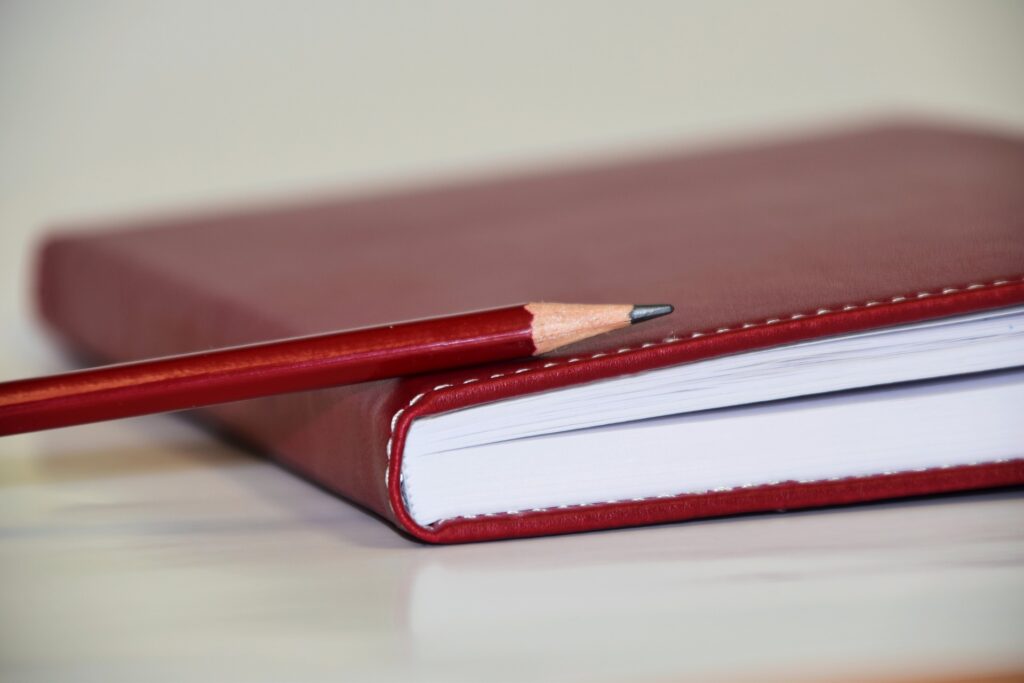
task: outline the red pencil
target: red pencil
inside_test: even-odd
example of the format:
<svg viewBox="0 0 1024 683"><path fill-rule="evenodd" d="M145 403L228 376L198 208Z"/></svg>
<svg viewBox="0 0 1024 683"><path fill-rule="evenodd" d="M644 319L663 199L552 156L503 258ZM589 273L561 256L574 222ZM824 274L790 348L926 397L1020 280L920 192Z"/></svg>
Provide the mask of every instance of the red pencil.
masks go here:
<svg viewBox="0 0 1024 683"><path fill-rule="evenodd" d="M567 344L672 312L669 305L602 305L533 303L437 318L269 342L90 369L59 375L0 383L0 436L112 419L185 409L258 397L354 383L541 354Z"/></svg>

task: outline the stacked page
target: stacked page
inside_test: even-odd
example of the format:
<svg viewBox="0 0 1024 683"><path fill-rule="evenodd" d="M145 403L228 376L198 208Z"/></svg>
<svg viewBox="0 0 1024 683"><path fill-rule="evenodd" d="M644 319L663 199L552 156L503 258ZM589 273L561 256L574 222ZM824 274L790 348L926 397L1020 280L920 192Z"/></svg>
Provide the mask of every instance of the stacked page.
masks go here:
<svg viewBox="0 0 1024 683"><path fill-rule="evenodd" d="M402 472L403 493L413 519L424 525L451 518L544 509L553 507L664 497L793 481L803 482L999 461L1017 456L1024 441L1024 307L1013 307L736 354L492 403L419 419L410 426Z"/></svg>

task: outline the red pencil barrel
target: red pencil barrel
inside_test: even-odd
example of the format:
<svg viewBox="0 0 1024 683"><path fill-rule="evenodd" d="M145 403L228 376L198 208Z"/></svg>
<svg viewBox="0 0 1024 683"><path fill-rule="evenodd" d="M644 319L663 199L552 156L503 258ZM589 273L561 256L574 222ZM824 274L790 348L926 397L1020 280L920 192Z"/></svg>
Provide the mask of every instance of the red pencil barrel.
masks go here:
<svg viewBox="0 0 1024 683"><path fill-rule="evenodd" d="M0 436L151 413L172 411L265 396L375 380L527 356L534 352L530 314L523 305L487 311L293 339L80 371L56 376L0 383Z"/></svg>

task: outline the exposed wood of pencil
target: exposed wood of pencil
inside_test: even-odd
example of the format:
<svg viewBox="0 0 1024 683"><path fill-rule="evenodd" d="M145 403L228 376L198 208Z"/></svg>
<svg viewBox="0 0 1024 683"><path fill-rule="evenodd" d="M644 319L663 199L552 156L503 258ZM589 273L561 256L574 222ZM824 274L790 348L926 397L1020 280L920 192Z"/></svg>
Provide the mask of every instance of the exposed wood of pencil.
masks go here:
<svg viewBox="0 0 1024 683"><path fill-rule="evenodd" d="M573 342L671 312L671 306L589 305L533 303L517 306L362 329L308 336L84 370L60 375L0 383L0 435L19 433L138 415L194 408L220 403L474 365L542 353Z"/></svg>
<svg viewBox="0 0 1024 683"><path fill-rule="evenodd" d="M671 305L605 305L542 303L528 303L525 308L533 314L532 331L535 348L534 355L542 354L578 341L671 313L673 309Z"/></svg>

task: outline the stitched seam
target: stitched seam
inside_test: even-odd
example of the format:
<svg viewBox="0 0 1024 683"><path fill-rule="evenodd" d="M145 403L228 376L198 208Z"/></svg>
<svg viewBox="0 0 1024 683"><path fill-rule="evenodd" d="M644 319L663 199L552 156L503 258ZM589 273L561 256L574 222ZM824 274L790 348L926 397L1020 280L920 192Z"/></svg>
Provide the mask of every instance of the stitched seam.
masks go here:
<svg viewBox="0 0 1024 683"><path fill-rule="evenodd" d="M666 500L688 496L696 496L719 493L725 493L788 484L799 484L804 485L857 480L914 473L926 473L965 467L1023 462L1022 458L1003 458L1005 459L986 460L936 466L886 471L857 475L850 475L813 479L797 479L775 480L757 483L748 483L732 486L720 487L661 494L648 496L568 504L553 506L457 516L440 519L428 525L431 529L448 522L515 515L575 509L607 505Z"/></svg>
<svg viewBox="0 0 1024 683"><path fill-rule="evenodd" d="M386 459L384 476L385 490L389 491L389 479L395 430L400 416L429 394L454 387L570 364L646 349L674 344L687 340L739 331L812 317L852 311L857 309L896 304L932 297L945 296L1024 282L1023 277L980 283L973 283L960 287L944 287L936 291L923 291L908 295L901 295L831 308L819 308L809 313L797 313L710 330L691 332L682 336L671 336L655 342L646 342L630 347L557 361L549 361L537 366L524 367L483 377L470 378L455 384L442 384L419 393L410 399L408 403L394 413L390 421L389 435L386 444ZM721 492L770 485L779 481L762 484L751 484L699 492L680 493L588 503L488 513L482 515L449 517L433 522L429 526L434 527L455 519L469 519L485 516L507 515L627 502L638 502L711 492ZM846 478L857 478L895 474L898 472L883 472L878 474ZM842 479L800 480L801 484ZM389 492L386 499L394 514Z"/></svg>

